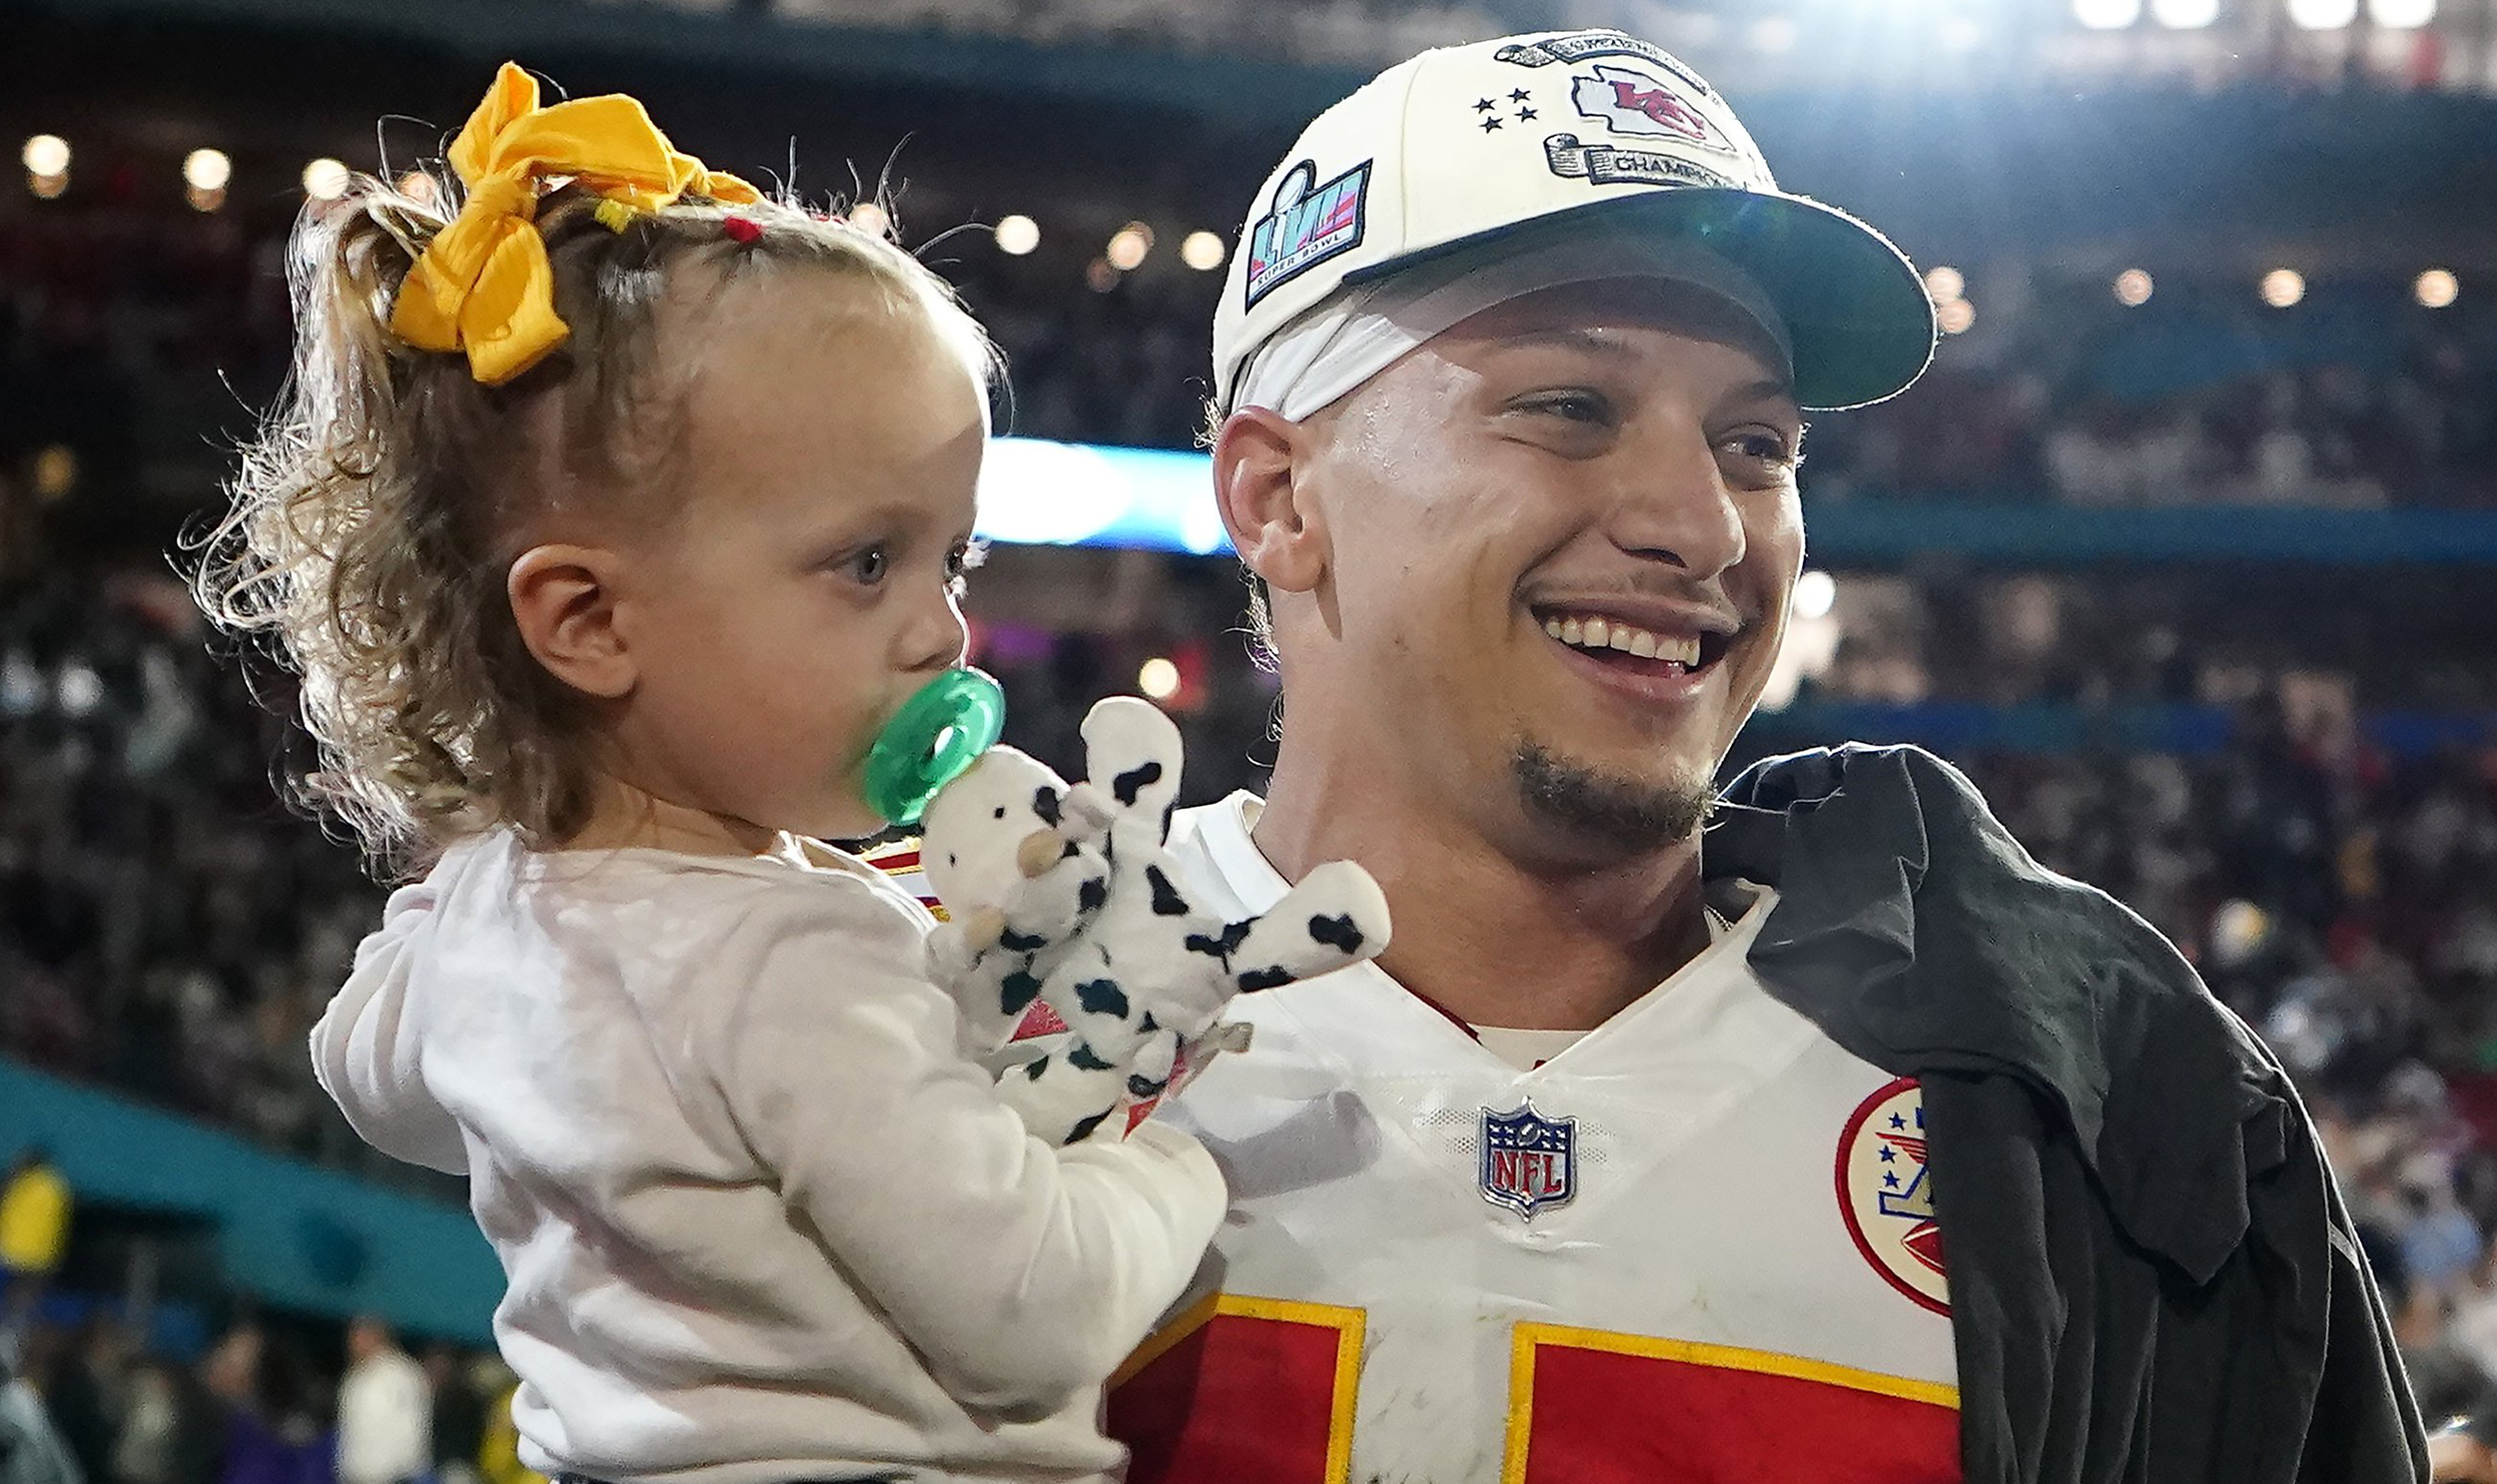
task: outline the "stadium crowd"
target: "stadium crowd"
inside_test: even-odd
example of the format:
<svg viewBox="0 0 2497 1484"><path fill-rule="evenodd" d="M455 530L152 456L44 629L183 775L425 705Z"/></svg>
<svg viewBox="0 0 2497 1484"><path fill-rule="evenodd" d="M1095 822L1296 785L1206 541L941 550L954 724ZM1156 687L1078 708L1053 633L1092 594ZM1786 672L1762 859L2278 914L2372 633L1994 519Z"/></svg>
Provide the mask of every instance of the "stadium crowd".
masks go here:
<svg viewBox="0 0 2497 1484"><path fill-rule="evenodd" d="M75 1323L36 1322L1 1331L0 1382L40 1399L52 1467L25 1467L30 1440L17 1435L12 1484L546 1484L518 1461L508 1402L517 1380L497 1356L434 1342L412 1357L384 1325L365 1317L346 1325L343 1343L321 1327L240 1317L197 1357L177 1358L145 1345L119 1317L98 1305Z"/></svg>
<svg viewBox="0 0 2497 1484"><path fill-rule="evenodd" d="M2440 311L2383 302L2383 286L2319 286L2306 305L2269 310L2240 285L2169 285L2140 309L2121 309L2099 284L2023 287L1973 272L1988 307L1967 334L1945 340L1937 369L1913 394L1855 415L1822 418L1806 446L1815 498L2057 498L2089 506L2234 502L2487 507L2497 500L2497 316L2470 293ZM110 539L134 500L162 516L195 508L283 371L288 340L283 200L204 214L107 182L80 200L0 202L0 389L13 413L0 427L0 572L34 548L17 533L51 506L50 522ZM1208 327L1221 276L1182 268L1167 249L1132 273L1000 254L983 232L946 236L930 257L958 282L1005 352L1012 381L1007 430L1046 438L1147 446L1189 446L1202 428ZM910 240L924 242L952 223L909 219Z"/></svg>
<svg viewBox="0 0 2497 1484"><path fill-rule="evenodd" d="M162 558L171 529L223 477L232 439L275 389L287 349L282 210L194 212L107 180L99 191L0 211L0 1054L232 1127L267 1145L456 1199L456 1182L389 1162L354 1136L307 1075L305 1040L382 897L346 845L287 808L274 781L305 764L281 674L213 651ZM2497 1372L2497 748L2388 754L2335 713L2281 704L2276 674L2243 694L2238 732L2214 751L1962 756L2001 814L2042 861L2114 892L2171 937L2296 1073L2373 1250L2429 1415L2478 1404ZM2497 316L2468 294L2453 309L2265 309L2244 292L2169 285L2137 312L2072 286L2012 295L1977 274L1978 321L1912 396L1816 428L1805 478L1812 499L2051 498L2094 506L2221 502L2497 507ZM23 1370L95 1484L409 1484L340 1475L333 1405L303 1337L244 1324L191 1367L152 1357L103 1314L74 1329L36 1324L21 1333ZM1207 325L1219 279L1155 259L1133 274L1005 258L974 234L943 256L1009 359L1013 432L1082 441L1185 447L1200 429ZM1139 652L1171 655L1190 752L1189 802L1257 784L1273 692L1233 634L1241 588L1222 564L1135 557L1106 590L1123 616L1089 633L1009 608L983 616L981 655L1014 697L1009 738L1076 774L1075 725L1092 696L1128 688ZM1821 683L1827 697L2066 698L2193 690L2191 642L2172 628L2150 661L2077 625L2022 672L1966 652L1876 653L1865 625ZM499 1477L476 1415L505 1379L449 1351L427 1355L434 1432L421 1473ZM2163 350L2183 341L2232 351L2182 368ZM2486 656L2465 698L2488 705Z"/></svg>

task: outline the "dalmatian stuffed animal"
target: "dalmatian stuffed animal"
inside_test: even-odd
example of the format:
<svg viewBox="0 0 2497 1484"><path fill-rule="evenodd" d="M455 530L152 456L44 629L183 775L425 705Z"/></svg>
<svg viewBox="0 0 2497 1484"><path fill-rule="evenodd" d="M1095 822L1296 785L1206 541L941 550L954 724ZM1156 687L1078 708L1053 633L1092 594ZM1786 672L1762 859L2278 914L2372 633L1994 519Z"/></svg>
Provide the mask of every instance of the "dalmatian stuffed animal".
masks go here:
<svg viewBox="0 0 2497 1484"><path fill-rule="evenodd" d="M1043 983L1109 895L1111 869L1103 851L1112 817L1086 794L1075 801L1085 812L1068 816L1069 785L1046 765L1013 747L997 745L937 793L922 816L921 870L950 918L930 935L926 947L928 976L956 999L964 1017L967 1051L984 1058L1006 1045L1042 992Z"/></svg>
<svg viewBox="0 0 2497 1484"><path fill-rule="evenodd" d="M1083 725L1091 780L1071 788L1062 802L1061 819L1081 822L1079 851L1092 849L1094 828L1111 874L1104 899L1044 975L1040 995L1070 1028L1065 1045L1004 1074L1000 1089L1036 1134L1064 1143L1126 1130L1127 1120L1111 1114L1159 1097L1184 1065L1200 1068L1215 1048L1245 1046L1244 1027L1217 1029L1221 1013L1236 993L1278 987L1375 957L1388 942L1389 919L1384 896L1366 871L1349 861L1318 866L1263 915L1234 921L1192 902L1165 841L1181 778L1182 744L1176 724L1147 702L1118 696L1097 703Z"/></svg>

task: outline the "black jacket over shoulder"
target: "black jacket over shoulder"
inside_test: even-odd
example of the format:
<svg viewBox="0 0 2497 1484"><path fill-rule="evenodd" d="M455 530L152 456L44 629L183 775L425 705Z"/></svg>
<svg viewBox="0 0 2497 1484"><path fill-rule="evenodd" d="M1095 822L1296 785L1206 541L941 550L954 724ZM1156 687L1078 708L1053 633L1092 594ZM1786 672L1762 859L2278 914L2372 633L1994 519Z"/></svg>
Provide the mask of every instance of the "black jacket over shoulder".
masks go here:
<svg viewBox="0 0 2497 1484"><path fill-rule="evenodd" d="M1849 746L1762 762L1734 782L1705 839L1705 873L1775 884L1781 893L1750 956L1771 991L1864 1061L1923 1082L1937 1213L1946 1245L1968 1484L2392 1484L2429 1477L2422 1430L2376 1287L2304 1110L2275 1060L2156 931L2105 894L2041 868L1996 820L1965 776L1919 748Z"/></svg>

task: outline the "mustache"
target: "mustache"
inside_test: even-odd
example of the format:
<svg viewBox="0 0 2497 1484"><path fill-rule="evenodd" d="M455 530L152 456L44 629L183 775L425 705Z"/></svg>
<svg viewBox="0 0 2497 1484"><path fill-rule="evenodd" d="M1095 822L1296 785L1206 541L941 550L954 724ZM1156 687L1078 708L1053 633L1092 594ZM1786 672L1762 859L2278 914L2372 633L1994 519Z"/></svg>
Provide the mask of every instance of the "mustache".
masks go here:
<svg viewBox="0 0 2497 1484"><path fill-rule="evenodd" d="M1714 584L1668 570L1619 573L1574 580L1547 577L1533 579L1519 586L1520 598L1530 606L1550 602L1622 598L1658 601L1693 610L1739 630L1754 626L1760 615L1735 602Z"/></svg>

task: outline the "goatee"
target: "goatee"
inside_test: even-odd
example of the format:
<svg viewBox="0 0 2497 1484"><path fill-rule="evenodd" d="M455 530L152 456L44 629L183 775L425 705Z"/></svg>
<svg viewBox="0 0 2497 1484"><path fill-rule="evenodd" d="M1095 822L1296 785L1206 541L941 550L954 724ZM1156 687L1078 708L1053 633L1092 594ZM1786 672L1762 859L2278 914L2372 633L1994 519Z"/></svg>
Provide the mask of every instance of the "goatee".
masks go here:
<svg viewBox="0 0 2497 1484"><path fill-rule="evenodd" d="M1520 741L1513 758L1513 772L1529 810L1588 839L1588 843L1630 851L1652 850L1686 841L1701 827L1712 807L1716 789L1706 776L1662 782L1618 776L1560 757L1534 741Z"/></svg>

